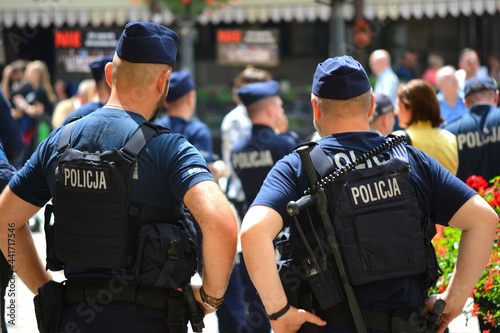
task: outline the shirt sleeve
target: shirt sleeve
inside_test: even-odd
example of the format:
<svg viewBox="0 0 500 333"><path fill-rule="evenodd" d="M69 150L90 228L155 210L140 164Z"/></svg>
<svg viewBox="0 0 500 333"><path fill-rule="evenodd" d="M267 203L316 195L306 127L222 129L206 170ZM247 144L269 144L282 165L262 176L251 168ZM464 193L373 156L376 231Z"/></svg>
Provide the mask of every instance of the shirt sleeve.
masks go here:
<svg viewBox="0 0 500 333"><path fill-rule="evenodd" d="M443 167L437 160L423 152L417 150L411 147L410 154L412 161L411 165L413 169L410 177L410 181L415 187L419 201L428 216L436 223L447 226L449 221L462 205L477 193Z"/></svg>
<svg viewBox="0 0 500 333"><path fill-rule="evenodd" d="M167 147L161 151L169 152L162 155L158 166L162 172L169 185L172 192L177 199L182 202L185 194L191 187L202 181L209 180L214 181L213 177L203 157L195 147L182 137L175 135L172 143L165 142Z"/></svg>
<svg viewBox="0 0 500 333"><path fill-rule="evenodd" d="M52 197L51 186L48 184L53 184L55 177L55 172L49 172L50 166L57 161L55 159L57 151L57 142L62 126L52 132L46 140L42 141L25 165L9 183L10 189L18 196L22 199L36 206L41 207L45 205Z"/></svg>

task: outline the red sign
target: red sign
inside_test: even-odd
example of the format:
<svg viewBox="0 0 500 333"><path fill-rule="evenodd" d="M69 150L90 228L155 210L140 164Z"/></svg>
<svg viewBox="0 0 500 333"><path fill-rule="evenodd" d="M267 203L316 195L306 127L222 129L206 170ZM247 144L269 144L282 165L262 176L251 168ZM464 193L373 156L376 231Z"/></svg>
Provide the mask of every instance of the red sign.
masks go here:
<svg viewBox="0 0 500 333"><path fill-rule="evenodd" d="M217 33L217 42L220 43L241 43L242 41L242 31L240 30L218 30Z"/></svg>
<svg viewBox="0 0 500 333"><path fill-rule="evenodd" d="M80 48L82 45L81 31L74 31L66 30L64 31L57 31L55 34L55 47L58 48Z"/></svg>

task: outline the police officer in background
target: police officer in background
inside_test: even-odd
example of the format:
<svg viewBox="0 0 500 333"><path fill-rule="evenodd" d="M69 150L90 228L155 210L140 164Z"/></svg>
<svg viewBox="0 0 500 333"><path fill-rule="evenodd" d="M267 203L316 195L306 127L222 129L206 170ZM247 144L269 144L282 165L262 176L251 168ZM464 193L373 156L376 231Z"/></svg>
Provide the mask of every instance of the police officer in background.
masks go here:
<svg viewBox="0 0 500 333"><path fill-rule="evenodd" d="M310 186L298 153L291 154L280 160L270 172L244 219L241 235L243 252L249 273L262 299L274 332L296 332L307 322L326 327L326 332L356 332L355 326L364 325L368 331L411 332L420 315L433 311L437 298L446 301L438 332L442 332L452 320L460 314L469 295L488 262L499 218L484 200L425 153L403 144L403 138L386 138L369 131L368 117L373 113L375 102L367 76L361 65L349 56L328 59L317 66L312 88L312 101L315 126L322 138L311 151L313 166L321 176L324 172L317 160L321 157L328 172L344 167L345 173L324 184L325 192L315 187L311 191L317 197L326 192L330 220L310 209L310 218L302 211L296 223L287 212L287 203L298 200ZM434 251L431 244L433 223L452 226L463 230L455 272L445 293L427 298L427 287L438 277ZM281 280L277 270L273 240L284 227L290 227L290 240L287 253L281 252L281 258L288 256L292 274ZM331 255L336 250L324 245L333 243L332 238L338 239L341 262L347 273L335 285L330 278L314 285L315 277L339 276L334 267L340 268ZM362 318L353 319L354 300L357 304ZM319 261L326 256L328 266L314 265L313 256ZM304 248L302 234L311 246L311 251ZM381 151L368 152L386 142ZM320 255L318 244L322 244L325 256ZM325 297L325 291L334 297Z"/></svg>
<svg viewBox="0 0 500 333"><path fill-rule="evenodd" d="M250 83L238 89L238 96L245 106L252 124L251 135L239 141L234 145L231 156L232 167L242 183L248 206L253 202L266 176L276 162L289 153L301 142L294 137L286 134L279 134L282 126L287 122L279 92L279 83L275 80L270 81Z"/></svg>
<svg viewBox="0 0 500 333"><path fill-rule="evenodd" d="M176 133L180 133L201 153L208 165L216 181L226 172L222 161L215 161L212 148L212 136L209 127L201 121L195 121L191 120L195 113L196 107L196 98L195 83L189 71L185 70L172 72L169 89L166 99L166 107L169 114L156 121L158 124L171 130Z"/></svg>
<svg viewBox="0 0 500 333"><path fill-rule="evenodd" d="M391 100L388 96L381 93L374 93L375 99L375 108L373 114L370 116L369 121L370 128L375 131L377 131L382 135L387 135L392 132L394 128L395 122L394 106Z"/></svg>
<svg viewBox="0 0 500 333"><path fill-rule="evenodd" d="M105 66L106 79L112 90L109 101L104 107L81 119L55 130L38 148L27 164L9 184L0 197L1 250L7 254L7 232L16 233L16 272L34 295L39 327L42 331L119 332L185 332L188 317L184 301L185 295L176 281L179 273L190 278L196 266L194 242L180 208L183 202L199 223L204 235L205 268L202 287L193 290L199 309L206 313L215 311L222 301L236 250L236 225L234 215L199 152L181 136L146 122L155 118L165 102L172 68L175 63L178 36L168 28L147 22L134 22L127 24L118 42L113 62ZM55 230L55 239L47 239L49 250L54 242L56 259L48 251L48 267L63 267L67 280L64 286L54 282L39 258L26 222L52 197L56 214L53 226L46 223L46 232ZM115 174L126 163L133 165L127 175L130 187L120 191L122 176ZM165 271L150 278L142 267ZM79 157L76 164L64 159L68 154ZM142 252L135 262L130 262L139 246ZM151 254L151 246L162 246L158 254ZM144 233L155 238L138 240ZM81 169L78 163L86 163L87 169ZM190 262L183 262L183 256L189 256ZM112 221L108 216L121 216ZM119 162L101 163L112 159Z"/></svg>
<svg viewBox="0 0 500 333"><path fill-rule="evenodd" d="M459 162L458 166L457 177L465 182L470 175L479 175L488 180L500 175L500 157L498 153L500 150L499 125L500 127L500 109L496 106L498 105L499 93L497 85L493 79L489 77L476 76L469 80L465 85L464 96L464 104L470 110L461 117L454 120L447 124L444 128L457 136L457 142Z"/></svg>

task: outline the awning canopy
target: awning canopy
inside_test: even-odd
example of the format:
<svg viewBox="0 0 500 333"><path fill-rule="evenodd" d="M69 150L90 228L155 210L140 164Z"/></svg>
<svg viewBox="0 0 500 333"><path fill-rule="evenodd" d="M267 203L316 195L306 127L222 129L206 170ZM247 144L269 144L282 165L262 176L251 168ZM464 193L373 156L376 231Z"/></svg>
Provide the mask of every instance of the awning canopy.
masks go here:
<svg viewBox="0 0 500 333"><path fill-rule="evenodd" d="M150 21L161 24L170 25L177 19L167 8L159 13L152 13L148 4L144 2L134 2L130 0L69 0L65 1L41 0L16 0L14 1L1 1L0 6L0 24L8 28L14 25L20 28L27 26L33 28L38 26L47 27L53 23L57 28L67 23L68 27L79 26L100 26L123 25L127 22L134 21ZM327 21L331 18L331 7L325 3L329 0L324 0L320 3L313 0L243 0L232 2L224 8L217 11L205 10L197 19L200 24L237 23L245 22L258 23L286 21L311 22L318 20ZM488 14L493 15L500 10L500 0L403 0L399 1L387 0L364 0L363 13L366 20L381 19L388 19L395 20L399 18L408 19L412 17L419 19L425 17L429 18L451 16L456 17L462 14L466 16ZM342 6L342 14L345 20L352 20L355 15L354 2L345 2Z"/></svg>

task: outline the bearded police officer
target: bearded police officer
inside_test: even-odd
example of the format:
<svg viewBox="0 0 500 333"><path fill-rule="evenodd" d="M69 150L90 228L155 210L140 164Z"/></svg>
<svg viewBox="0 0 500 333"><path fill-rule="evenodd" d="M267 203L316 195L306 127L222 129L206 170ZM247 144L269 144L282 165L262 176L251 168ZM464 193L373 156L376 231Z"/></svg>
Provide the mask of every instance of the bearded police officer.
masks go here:
<svg viewBox="0 0 500 333"><path fill-rule="evenodd" d="M359 63L348 56L329 58L317 66L312 88L312 100L315 126L322 138L317 145L311 144L280 160L270 172L244 219L241 236L243 252L249 273L262 299L274 332L295 332L303 326L305 332L317 332L315 325L326 326L326 332L354 332L358 331L417 332L420 328L434 330L442 313L438 332L443 332L446 327L461 311L472 289L488 262L498 221L498 217L485 201L428 155L403 143L404 137L383 137L369 131L368 120L374 109L375 101L366 73ZM452 226L463 230L456 270L445 293L427 298L427 288L440 276L430 240L435 232L434 223ZM290 238L278 245L282 261L277 272L273 240L284 227L290 227ZM319 186L314 182L317 176L322 176L328 175ZM418 320L420 315L427 319L422 323ZM314 205L306 213L307 203ZM300 200L305 190L309 195Z"/></svg>
<svg viewBox="0 0 500 333"><path fill-rule="evenodd" d="M497 108L498 103L499 93L495 81L489 77L478 77L471 78L465 85L464 94L465 94L464 103L469 110L466 114L461 117L454 120L446 125L445 129L456 135L458 149L459 161L457 177L465 182L470 175L479 175L488 180L492 179L500 174L500 157L498 153L500 150L500 109Z"/></svg>
<svg viewBox="0 0 500 333"><path fill-rule="evenodd" d="M234 259L236 244L236 225L234 216L227 201L212 177L205 161L198 151L181 136L148 122L154 119L164 103L172 68L175 62L178 36L171 30L152 23L134 22L126 25L118 43L113 61L105 66L106 79L112 90L108 103L102 108L81 119L55 130L38 148L27 164L10 183L0 197L1 249L6 254L8 228L16 237L16 272L34 294L39 329L43 332L68 331L91 332L185 332L188 315L184 299L194 301L188 287L184 288L196 268L196 249L191 223L182 208L183 202L200 224L204 237L205 268L203 286L195 289L194 295L201 311L211 313L220 306ZM53 197L54 221L46 221L47 251L47 268L54 270L63 268L67 280L64 286L54 282L38 257L26 221ZM196 302L189 302L191 312L198 313Z"/></svg>

